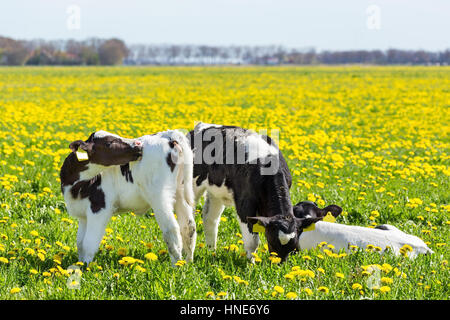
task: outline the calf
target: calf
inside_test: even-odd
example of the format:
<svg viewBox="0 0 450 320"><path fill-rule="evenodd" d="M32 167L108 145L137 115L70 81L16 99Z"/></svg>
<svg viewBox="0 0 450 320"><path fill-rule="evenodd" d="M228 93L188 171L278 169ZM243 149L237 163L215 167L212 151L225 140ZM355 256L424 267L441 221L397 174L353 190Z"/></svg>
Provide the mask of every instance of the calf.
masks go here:
<svg viewBox="0 0 450 320"><path fill-rule="evenodd" d="M186 138L181 132L174 130L146 136L135 139L126 139L104 131L94 132L86 141L78 140L70 144L71 154L65 159L60 173L61 187L69 214L79 219L79 226L77 236L77 244L80 261L88 263L92 261L102 238L107 224L113 214L126 211L132 211L141 214L152 208L168 248L172 263L182 259L182 248L188 261L192 260L196 237L195 226L192 210L193 199L192 182L192 152ZM178 223L173 213L174 208L177 214ZM76 157L81 153L81 157Z"/></svg>
<svg viewBox="0 0 450 320"><path fill-rule="evenodd" d="M271 138L239 127L199 123L188 135L194 154L194 193L196 202L206 192L205 204L202 211L205 236L205 241L208 247L214 250L216 246L219 221L225 206L235 206L247 256L251 261L259 243L259 234L253 231L253 226L256 222L264 227L270 252L276 252L281 259L285 260L290 252L297 248L298 234L305 221L301 219L295 219L289 193L292 180L288 166L280 151Z"/></svg>
<svg viewBox="0 0 450 320"><path fill-rule="evenodd" d="M308 249L315 248L320 242L325 242L334 246L336 250L345 249L347 252L352 245L361 248L366 248L369 244L375 246L380 247L383 251L388 247L392 250L395 255L400 255L402 246L409 245L412 249L408 256L413 258L420 254L424 254L433 253L421 239L415 236L407 234L390 225L380 225L374 228L346 225L335 223L321 221L316 223L314 230L301 232L298 244L299 249ZM341 208L335 205L329 206L323 209L318 208L316 204L312 202L307 201L299 202L294 208L294 213L297 218L323 218L329 211L336 217L342 212Z"/></svg>

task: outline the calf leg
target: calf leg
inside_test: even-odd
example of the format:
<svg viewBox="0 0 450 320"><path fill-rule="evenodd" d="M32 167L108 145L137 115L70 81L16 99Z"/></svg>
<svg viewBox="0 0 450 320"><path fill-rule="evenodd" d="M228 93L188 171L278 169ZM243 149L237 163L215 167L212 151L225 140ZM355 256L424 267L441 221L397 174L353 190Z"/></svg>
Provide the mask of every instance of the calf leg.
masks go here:
<svg viewBox="0 0 450 320"><path fill-rule="evenodd" d="M93 261L94 257L98 250L101 239L102 240L105 230L106 226L110 219L112 214L111 210L107 209L103 209L98 212L93 213L89 210L87 214L87 222L83 239L81 247L82 248L81 253L79 251L79 260L88 264Z"/></svg>
<svg viewBox="0 0 450 320"><path fill-rule="evenodd" d="M186 258L186 261L189 262L193 260L193 256L195 248L196 240L196 226L193 214L193 208L184 200L183 191L177 191L175 205L175 211L177 215L180 228L183 245L183 252Z"/></svg>
<svg viewBox="0 0 450 320"><path fill-rule="evenodd" d="M259 237L258 233L254 233L249 229L249 225L247 221L246 222L246 217L251 216L257 216L256 210L256 206L252 202L246 201L242 201L236 204L236 209L240 226L241 232L243 237L244 247L248 259L253 262L254 260L253 254L256 250L259 244ZM242 219L245 218L245 220Z"/></svg>
<svg viewBox="0 0 450 320"><path fill-rule="evenodd" d="M150 195L150 202L155 215L155 217L159 226L162 231L164 240L166 242L171 260L173 266L178 261L182 259L182 242L179 225L173 213L173 208L174 198L171 193L172 192L164 191L156 195Z"/></svg>
<svg viewBox="0 0 450 320"><path fill-rule="evenodd" d="M217 236L220 217L225 207L222 201L214 196L208 192L206 196L205 204L202 211L203 223L205 236L205 240L206 244L210 249L215 250L216 248Z"/></svg>
<svg viewBox="0 0 450 320"><path fill-rule="evenodd" d="M86 217L81 217L83 218L79 218L77 236L77 246L79 258L81 256L83 256L83 245L82 247L84 237L85 235L87 225L87 221Z"/></svg>
<svg viewBox="0 0 450 320"><path fill-rule="evenodd" d="M247 222L243 222L238 218L241 231L243 238L244 246L244 250L245 248L247 258L253 263L254 259L253 253L255 252L259 245L259 237L258 233L254 233L249 230L249 227Z"/></svg>

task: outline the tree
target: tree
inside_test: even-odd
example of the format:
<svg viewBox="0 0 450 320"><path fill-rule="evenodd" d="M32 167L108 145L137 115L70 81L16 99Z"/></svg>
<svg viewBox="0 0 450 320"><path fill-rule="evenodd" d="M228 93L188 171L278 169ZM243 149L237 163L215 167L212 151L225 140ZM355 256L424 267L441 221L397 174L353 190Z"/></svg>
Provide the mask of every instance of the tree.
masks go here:
<svg viewBox="0 0 450 320"><path fill-rule="evenodd" d="M99 47L98 51L98 55L100 64L105 65L118 65L123 63L123 59L127 56L128 50L125 44L122 40L116 39L111 39L106 41Z"/></svg>
<svg viewBox="0 0 450 320"><path fill-rule="evenodd" d="M7 65L23 65L26 61L28 57L30 52L22 41L18 41L8 38L0 37L0 47L1 57L0 62Z"/></svg>

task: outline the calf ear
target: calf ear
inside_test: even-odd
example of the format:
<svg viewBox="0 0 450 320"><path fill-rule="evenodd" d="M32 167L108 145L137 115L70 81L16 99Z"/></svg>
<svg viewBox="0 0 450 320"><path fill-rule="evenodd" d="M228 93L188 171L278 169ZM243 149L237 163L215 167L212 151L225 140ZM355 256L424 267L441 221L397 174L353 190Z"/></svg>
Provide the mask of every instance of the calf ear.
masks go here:
<svg viewBox="0 0 450 320"><path fill-rule="evenodd" d="M322 209L322 210L324 213L325 216L329 211L335 217L336 217L342 213L342 208L336 205L330 205Z"/></svg>
<svg viewBox="0 0 450 320"><path fill-rule="evenodd" d="M73 142L69 145L69 148L74 152L75 152L80 148L86 151L89 151L89 144L82 140L77 140Z"/></svg>
<svg viewBox="0 0 450 320"><path fill-rule="evenodd" d="M70 143L69 148L74 152L76 152L82 143L83 143L85 142L81 140L77 140Z"/></svg>
<svg viewBox="0 0 450 320"><path fill-rule="evenodd" d="M323 217L309 217L307 218L295 218L297 229L300 231L306 228L312 224L317 222L323 219Z"/></svg>
<svg viewBox="0 0 450 320"><path fill-rule="evenodd" d="M265 227L272 221L271 217L256 216L254 217L247 217L247 221L251 223L255 223L259 222Z"/></svg>

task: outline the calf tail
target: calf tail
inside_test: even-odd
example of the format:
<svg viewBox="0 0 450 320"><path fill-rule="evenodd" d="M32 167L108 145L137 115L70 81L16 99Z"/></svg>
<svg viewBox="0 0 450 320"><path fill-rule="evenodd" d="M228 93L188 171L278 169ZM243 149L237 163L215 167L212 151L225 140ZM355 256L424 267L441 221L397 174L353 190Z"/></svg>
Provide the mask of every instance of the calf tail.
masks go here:
<svg viewBox="0 0 450 320"><path fill-rule="evenodd" d="M186 202L191 206L195 205L194 204L193 180L193 153L187 140L185 136L183 137L185 141L182 147L183 151L183 157L184 161L183 166L184 193Z"/></svg>
<svg viewBox="0 0 450 320"><path fill-rule="evenodd" d="M170 139L177 142L178 146L181 150L180 155L178 159L178 164L180 164L180 168L178 179L178 187L183 189L184 200L191 206L195 205L194 204L193 179L193 153L191 149L190 144L186 136L177 130L172 130L174 131L170 131Z"/></svg>

